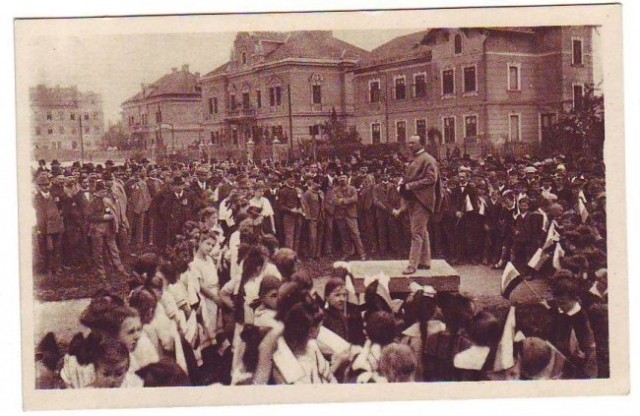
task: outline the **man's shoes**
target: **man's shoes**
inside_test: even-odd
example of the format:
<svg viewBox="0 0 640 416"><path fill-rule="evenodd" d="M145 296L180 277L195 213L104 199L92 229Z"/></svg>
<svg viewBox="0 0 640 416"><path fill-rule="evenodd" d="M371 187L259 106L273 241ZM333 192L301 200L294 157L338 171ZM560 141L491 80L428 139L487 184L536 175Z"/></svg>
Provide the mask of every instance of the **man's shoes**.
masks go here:
<svg viewBox="0 0 640 416"><path fill-rule="evenodd" d="M407 275L415 274L416 272L416 268L412 266L407 266L402 272L402 274Z"/></svg>
<svg viewBox="0 0 640 416"><path fill-rule="evenodd" d="M366 254L362 254L360 257L361 262L362 261L366 261L367 259L367 258Z"/></svg>
<svg viewBox="0 0 640 416"><path fill-rule="evenodd" d="M429 265L418 265L417 269L420 270L430 270L431 268L431 266Z"/></svg>

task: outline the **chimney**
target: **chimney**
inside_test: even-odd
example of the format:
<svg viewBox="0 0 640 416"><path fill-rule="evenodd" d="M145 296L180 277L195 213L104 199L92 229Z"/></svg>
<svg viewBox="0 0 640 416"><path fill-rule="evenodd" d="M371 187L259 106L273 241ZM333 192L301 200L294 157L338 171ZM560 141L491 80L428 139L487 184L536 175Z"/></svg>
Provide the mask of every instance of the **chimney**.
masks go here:
<svg viewBox="0 0 640 416"><path fill-rule="evenodd" d="M177 67L173 67L172 69L172 73L175 74L177 71L178 70Z"/></svg>
<svg viewBox="0 0 640 416"><path fill-rule="evenodd" d="M146 85L143 81L141 84L141 88L143 96L144 98L146 95Z"/></svg>
<svg viewBox="0 0 640 416"><path fill-rule="evenodd" d="M189 66L188 64L184 64L183 66L182 64L182 71L185 72L189 72Z"/></svg>

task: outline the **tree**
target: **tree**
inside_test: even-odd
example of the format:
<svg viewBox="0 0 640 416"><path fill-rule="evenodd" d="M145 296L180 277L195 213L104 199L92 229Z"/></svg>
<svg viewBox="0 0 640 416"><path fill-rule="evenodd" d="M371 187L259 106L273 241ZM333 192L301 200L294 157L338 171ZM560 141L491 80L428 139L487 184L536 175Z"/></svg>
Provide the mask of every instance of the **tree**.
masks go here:
<svg viewBox="0 0 640 416"><path fill-rule="evenodd" d="M329 141L335 144L350 143L359 143L361 139L354 126L347 127L345 122L338 117L335 107L332 107L332 110L328 120L325 121L322 126L323 131L327 134Z"/></svg>
<svg viewBox="0 0 640 416"><path fill-rule="evenodd" d="M115 147L121 150L125 150L129 148L130 142L130 137L127 129L121 121L114 124L110 124L103 138L103 148Z"/></svg>
<svg viewBox="0 0 640 416"><path fill-rule="evenodd" d="M541 143L543 151L548 155L555 155L560 153L569 156L575 160L583 159L602 160L603 156L604 138L604 96L595 94L593 86L589 86L585 90L584 94L571 111L565 111L560 114L557 121L545 132L546 139Z"/></svg>

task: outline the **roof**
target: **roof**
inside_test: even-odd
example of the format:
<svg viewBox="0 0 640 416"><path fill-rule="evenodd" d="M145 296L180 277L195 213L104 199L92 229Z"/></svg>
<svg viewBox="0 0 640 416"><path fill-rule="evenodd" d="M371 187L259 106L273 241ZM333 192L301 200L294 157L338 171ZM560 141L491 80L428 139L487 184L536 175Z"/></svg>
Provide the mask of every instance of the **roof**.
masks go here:
<svg viewBox="0 0 640 416"><path fill-rule="evenodd" d="M70 107L77 106L81 102L91 99L96 100L100 100L101 97L93 91L82 92L77 89L77 86L63 87L58 86L54 87L48 87L42 84L30 89L30 99L32 104L43 106L63 106Z"/></svg>
<svg viewBox="0 0 640 416"><path fill-rule="evenodd" d="M168 95L186 95L199 96L201 93L197 90L198 78L187 70L183 68L182 70L173 69L171 73L166 74L154 82L145 86L145 91L141 91L136 94L125 101L125 103L150 98Z"/></svg>
<svg viewBox="0 0 640 416"><path fill-rule="evenodd" d="M367 58L362 60L359 64L359 67L366 67L387 61L391 61L395 59L408 59L413 55L412 52L418 54L425 52L430 49L430 46L424 45L423 41L432 29L425 30L397 37L373 49Z"/></svg>
<svg viewBox="0 0 640 416"><path fill-rule="evenodd" d="M368 51L334 37L330 31L299 31L297 32L290 32L290 35L286 41L272 52L265 57L265 62L271 62L291 58L318 58L341 59L360 59L366 57L371 53Z"/></svg>
<svg viewBox="0 0 640 416"><path fill-rule="evenodd" d="M229 62L228 62L224 64L223 64L211 71L204 75L207 77L221 74L225 73L229 65Z"/></svg>

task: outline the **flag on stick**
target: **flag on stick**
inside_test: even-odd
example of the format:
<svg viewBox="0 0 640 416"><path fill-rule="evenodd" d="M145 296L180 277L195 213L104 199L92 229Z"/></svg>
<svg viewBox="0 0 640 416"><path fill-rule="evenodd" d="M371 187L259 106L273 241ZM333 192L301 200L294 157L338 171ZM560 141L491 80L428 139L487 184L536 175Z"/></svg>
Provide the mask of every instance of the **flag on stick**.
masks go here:
<svg viewBox="0 0 640 416"><path fill-rule="evenodd" d="M553 259L552 261L554 269L559 270L562 268L560 264L560 259L561 259L565 256L565 252L560 243L558 241L554 250Z"/></svg>
<svg viewBox="0 0 640 416"><path fill-rule="evenodd" d="M579 198L578 203L578 207L581 218L583 223L585 223L589 217L589 213L585 205L585 200L584 202L583 198Z"/></svg>
<svg viewBox="0 0 640 416"><path fill-rule="evenodd" d="M502 336L497 346L493 368L494 371L502 371L511 368L515 365L514 352L514 345L516 333L516 320L515 307L511 305L505 322Z"/></svg>
<svg viewBox="0 0 640 416"><path fill-rule="evenodd" d="M537 271L539 271L546 262L551 256L547 253L543 252L543 248L539 248L534 254L531 258L528 263L528 266Z"/></svg>
<svg viewBox="0 0 640 416"><path fill-rule="evenodd" d="M501 279L501 293L504 298L509 299L512 291L523 281L523 277L521 276L519 272L511 262L508 262L503 272Z"/></svg>

